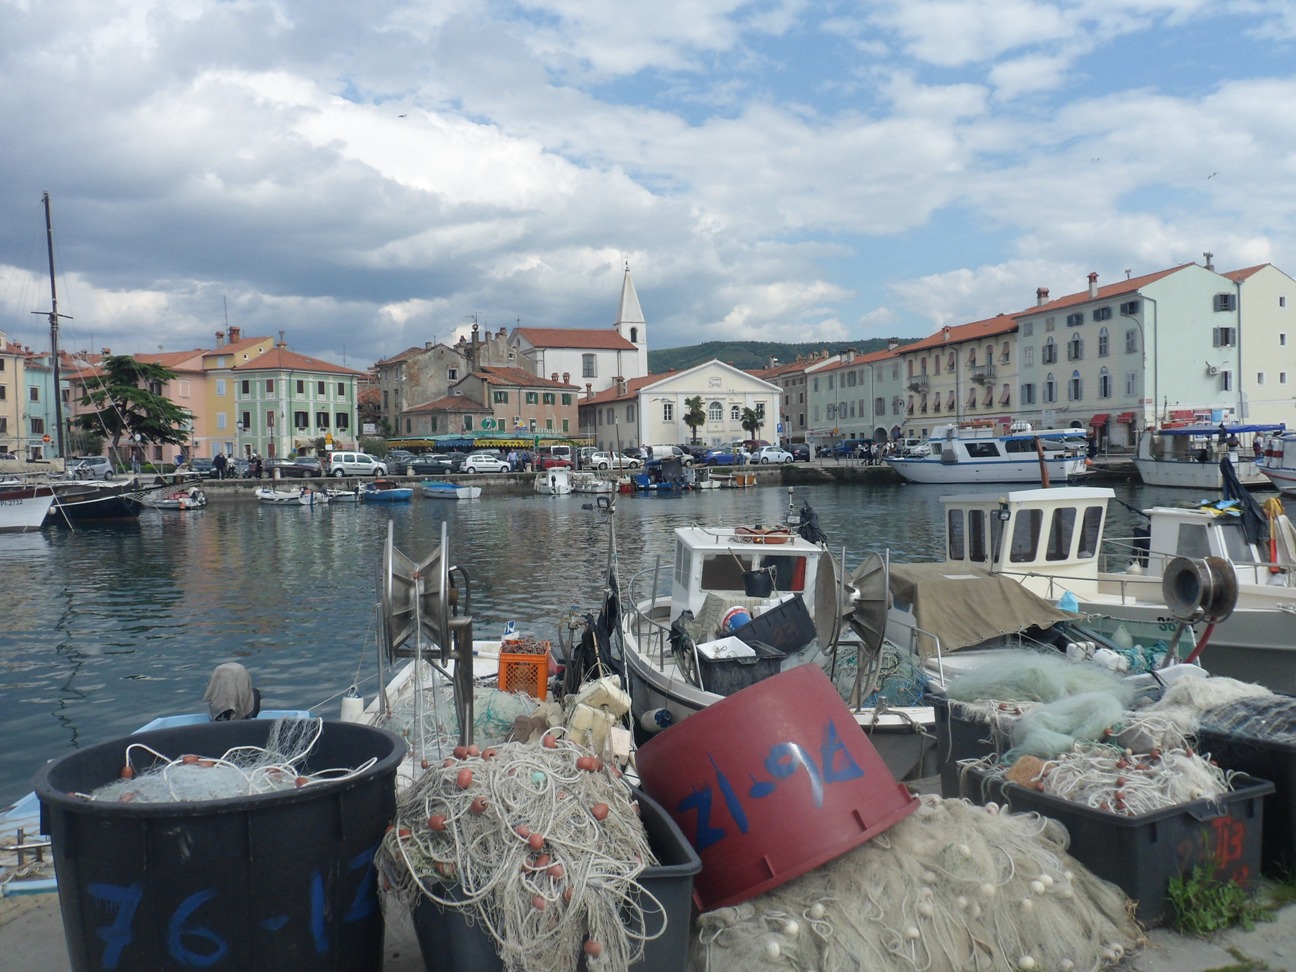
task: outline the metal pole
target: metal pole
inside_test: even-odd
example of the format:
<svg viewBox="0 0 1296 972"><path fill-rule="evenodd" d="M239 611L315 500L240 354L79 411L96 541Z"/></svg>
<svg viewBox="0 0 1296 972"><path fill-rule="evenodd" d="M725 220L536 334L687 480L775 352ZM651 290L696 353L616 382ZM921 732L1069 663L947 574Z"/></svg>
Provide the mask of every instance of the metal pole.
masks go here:
<svg viewBox="0 0 1296 972"><path fill-rule="evenodd" d="M51 358L54 402L54 422L55 428L56 458L64 458L65 450L61 398L61 385L58 332L59 328L59 318L68 316L58 314L51 208L50 192L44 191L43 196L47 233L47 244L51 294L51 310L48 315L50 324Z"/></svg>

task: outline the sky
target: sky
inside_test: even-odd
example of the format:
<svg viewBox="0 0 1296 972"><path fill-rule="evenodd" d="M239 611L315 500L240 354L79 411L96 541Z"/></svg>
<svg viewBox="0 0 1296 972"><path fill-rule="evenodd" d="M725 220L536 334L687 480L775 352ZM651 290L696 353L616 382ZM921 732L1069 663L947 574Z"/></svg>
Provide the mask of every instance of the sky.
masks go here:
<svg viewBox="0 0 1296 972"><path fill-rule="evenodd" d="M1030 307L1040 286L1056 297L1084 290L1092 270L1102 284L1205 258L1224 271L1269 262L1296 276L1296 5L1287 0L859 0L619 0L436 0L0 0L0 331L31 348L49 348L50 289L42 192L51 193L62 349L140 353L214 346L216 332L237 325L245 336L283 335L292 350L359 369L425 341L452 342L472 327L611 327L628 264L644 311L651 349L720 340L827 341L925 336L941 328Z"/></svg>

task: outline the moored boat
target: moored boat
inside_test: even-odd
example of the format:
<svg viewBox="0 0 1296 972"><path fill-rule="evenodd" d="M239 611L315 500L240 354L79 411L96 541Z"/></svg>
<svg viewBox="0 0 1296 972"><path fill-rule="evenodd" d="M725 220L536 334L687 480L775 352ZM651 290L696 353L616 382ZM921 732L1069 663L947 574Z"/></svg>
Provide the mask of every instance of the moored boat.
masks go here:
<svg viewBox="0 0 1296 972"><path fill-rule="evenodd" d="M566 495L574 492L569 468L555 467L536 474L534 488L537 493L544 495Z"/></svg>
<svg viewBox="0 0 1296 972"><path fill-rule="evenodd" d="M428 498L454 500L468 500L480 498L482 492L481 487L473 485L462 485L443 480L425 480L419 485L423 496Z"/></svg>
<svg viewBox="0 0 1296 972"><path fill-rule="evenodd" d="M323 505L329 503L329 498L326 493L302 486L299 490L278 490L267 487L260 487L255 490L255 495L260 502L271 505L283 505L312 507L316 505Z"/></svg>
<svg viewBox="0 0 1296 972"><path fill-rule="evenodd" d="M1111 488L1063 487L942 497L947 534L945 573L956 580L977 569L1008 577L1050 602L1066 601L1102 629L1124 625L1131 638L1148 647L1158 642L1187 656L1202 645L1201 663L1214 674L1260 683L1277 692L1296 694L1296 648L1291 635L1296 603L1296 531L1275 497L1262 511L1245 491L1234 501L1187 507L1154 506L1143 511L1149 526L1134 537L1109 537L1105 532ZM1226 617L1217 618L1205 607L1181 628L1177 620L1194 593L1207 593L1235 592L1236 603ZM1167 578L1171 590L1185 589L1189 594L1167 601Z"/></svg>
<svg viewBox="0 0 1296 972"><path fill-rule="evenodd" d="M1025 422L1004 433L991 426L961 426L953 424L936 426L925 443L911 454L886 457L886 463L907 481L918 483L958 484L979 483L1019 483L1049 481L1064 481L1085 475L1088 471L1086 432L1080 428L1034 430Z"/></svg>
<svg viewBox="0 0 1296 972"><path fill-rule="evenodd" d="M188 488L167 493L148 493L143 495L142 501L145 505L155 509L188 511L204 509L207 502L205 493L195 485Z"/></svg>
<svg viewBox="0 0 1296 972"><path fill-rule="evenodd" d="M10 533L25 532L39 529L45 521L55 499L52 487L46 485L26 484L19 480L7 480L0 484L0 532Z"/></svg>
<svg viewBox="0 0 1296 972"><path fill-rule="evenodd" d="M1261 449L1257 451L1256 462L1260 471L1279 491L1289 494L1296 494L1296 433L1286 432L1280 435L1272 435L1262 438Z"/></svg>
<svg viewBox="0 0 1296 972"><path fill-rule="evenodd" d="M1263 453L1264 437L1280 435L1286 430L1284 424L1225 424L1188 423L1164 425L1144 430L1139 437L1134 463L1144 484L1217 492L1224 487L1219 462L1227 458L1233 465L1238 480L1246 489L1267 488L1272 484L1264 471L1266 464L1258 459ZM1261 438L1261 449L1257 452L1255 440Z"/></svg>
<svg viewBox="0 0 1296 972"><path fill-rule="evenodd" d="M378 479L364 483L359 486L359 493L363 502L406 502L411 500L413 493L412 487L400 485L390 480L382 479Z"/></svg>

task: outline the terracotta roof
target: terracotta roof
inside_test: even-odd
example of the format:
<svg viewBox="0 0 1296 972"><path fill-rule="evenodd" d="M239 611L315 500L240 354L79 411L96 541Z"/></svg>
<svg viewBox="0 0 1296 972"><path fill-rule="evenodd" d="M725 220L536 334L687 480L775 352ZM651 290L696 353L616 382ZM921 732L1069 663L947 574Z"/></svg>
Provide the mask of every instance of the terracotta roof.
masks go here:
<svg viewBox="0 0 1296 972"><path fill-rule="evenodd" d="M1091 296L1087 289L1051 301L1042 305L1032 306L1017 312L1016 316L1021 317L1044 313L1050 313L1062 308L1095 300L1102 300L1136 292L1144 286L1189 267L1198 266L1193 263L1185 263L1171 268L1119 281L1117 283L1098 287L1097 296Z"/></svg>
<svg viewBox="0 0 1296 972"><path fill-rule="evenodd" d="M184 351L164 352L149 354L136 354L131 356L137 361L143 363L158 364L173 370L192 360L205 354L207 350L200 348Z"/></svg>
<svg viewBox="0 0 1296 972"><path fill-rule="evenodd" d="M1242 269L1227 272L1222 275L1236 282L1242 282L1259 271L1271 265L1267 263Z"/></svg>
<svg viewBox="0 0 1296 972"><path fill-rule="evenodd" d="M627 388L625 395L618 394L616 385L597 393L590 397L582 398L576 403L581 406L611 402L621 400L630 400L636 398L640 390L644 387L664 379L677 372L672 371L666 373L644 376L627 380L626 384Z"/></svg>
<svg viewBox="0 0 1296 972"><path fill-rule="evenodd" d="M613 330L607 329L554 328L520 327L515 329L515 334L526 338L529 343L536 347L561 348L584 348L602 350L622 350L633 351L637 350L636 346Z"/></svg>
<svg viewBox="0 0 1296 972"><path fill-rule="evenodd" d="M1017 316L1001 314L992 318L955 326L944 329L919 341L905 345L897 349L896 355L930 349L1010 333L1017 328Z"/></svg>
<svg viewBox="0 0 1296 972"><path fill-rule="evenodd" d="M270 336L261 336L242 339L205 352L204 356L219 355L226 355L239 352L273 340Z"/></svg>
<svg viewBox="0 0 1296 972"><path fill-rule="evenodd" d="M282 370L305 371L342 375L361 376L362 372L347 368L319 359L312 358L281 347L277 347L243 364L233 366L231 370L248 371Z"/></svg>
<svg viewBox="0 0 1296 972"><path fill-rule="evenodd" d="M524 387L547 387L567 389L576 389L576 386L566 382L556 381L538 376L521 368L513 367L485 366L473 371L472 376L483 378L490 384Z"/></svg>
<svg viewBox="0 0 1296 972"><path fill-rule="evenodd" d="M479 413L493 414L493 410L487 406L461 395L449 395L433 401L404 409L404 413L428 413L432 412Z"/></svg>
<svg viewBox="0 0 1296 972"><path fill-rule="evenodd" d="M420 347L411 347L405 350L387 358L375 362L373 366L375 369L382 366L406 361L424 352L427 349Z"/></svg>
<svg viewBox="0 0 1296 972"><path fill-rule="evenodd" d="M903 348L899 348L895 350L884 349L866 354L857 354L853 360L849 361L843 359L815 368L815 373L827 372L855 366L862 364L869 364L878 361L896 357Z"/></svg>

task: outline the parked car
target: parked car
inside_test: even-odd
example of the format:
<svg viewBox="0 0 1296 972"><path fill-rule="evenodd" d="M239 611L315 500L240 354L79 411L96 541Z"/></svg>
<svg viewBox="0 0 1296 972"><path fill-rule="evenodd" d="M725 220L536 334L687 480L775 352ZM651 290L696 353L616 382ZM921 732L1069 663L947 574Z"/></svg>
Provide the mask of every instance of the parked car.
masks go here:
<svg viewBox="0 0 1296 972"><path fill-rule="evenodd" d="M547 470L553 468L572 468L573 464L571 459L561 456L549 454L541 454L536 456L534 461L535 467L539 470Z"/></svg>
<svg viewBox="0 0 1296 972"><path fill-rule="evenodd" d="M461 471L469 474L510 472L511 468L507 460L488 453L472 453L464 460Z"/></svg>
<svg viewBox="0 0 1296 972"><path fill-rule="evenodd" d="M76 479L94 479L107 480L112 477L114 470L111 460L106 456L84 456L73 458L65 466Z"/></svg>
<svg viewBox="0 0 1296 972"><path fill-rule="evenodd" d="M456 462L454 457L444 454L432 454L430 455L412 456L396 469L397 474L421 476L434 475L445 475L456 470Z"/></svg>
<svg viewBox="0 0 1296 972"><path fill-rule="evenodd" d="M336 477L351 476L379 476L388 474L388 465L368 453L343 451L331 453L329 474Z"/></svg>
<svg viewBox="0 0 1296 972"><path fill-rule="evenodd" d="M769 445L762 447L752 454L751 462L764 464L777 463L790 463L794 460L792 453L782 447Z"/></svg>
<svg viewBox="0 0 1296 972"><path fill-rule="evenodd" d="M398 474L403 466L410 461L419 457L414 453L400 449L393 449L388 452L383 460L388 465L389 469Z"/></svg>
<svg viewBox="0 0 1296 972"><path fill-rule="evenodd" d="M213 458L201 457L197 457L189 461L189 468L201 478L210 478L215 476L215 467Z"/></svg>
<svg viewBox="0 0 1296 972"><path fill-rule="evenodd" d="M793 461L802 461L809 462L811 458L809 445L805 443L795 443L790 448L793 457Z"/></svg>
<svg viewBox="0 0 1296 972"><path fill-rule="evenodd" d="M276 473L281 477L306 478L322 477L325 473L323 463L317 458L310 456L299 456L295 457L286 457L274 459L264 464L265 471L273 478Z"/></svg>
<svg viewBox="0 0 1296 972"><path fill-rule="evenodd" d="M729 449L709 449L699 461L707 466L728 466L737 464L740 457L744 463L746 459L745 454L740 452L736 453Z"/></svg>
<svg viewBox="0 0 1296 972"><path fill-rule="evenodd" d="M643 464L639 458L614 453L602 452L595 452L590 454L587 463L588 467L596 470L621 469L638 469Z"/></svg>

